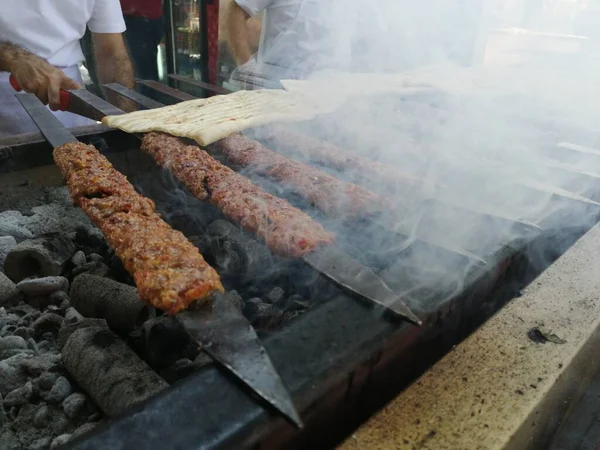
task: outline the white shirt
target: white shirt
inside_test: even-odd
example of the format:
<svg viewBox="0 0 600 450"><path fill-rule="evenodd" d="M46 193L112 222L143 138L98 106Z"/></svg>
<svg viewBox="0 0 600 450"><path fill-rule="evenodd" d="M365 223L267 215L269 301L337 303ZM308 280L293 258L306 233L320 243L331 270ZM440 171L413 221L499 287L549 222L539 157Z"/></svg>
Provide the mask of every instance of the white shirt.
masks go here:
<svg viewBox="0 0 600 450"><path fill-rule="evenodd" d="M20 0L16 2L5 0L0 0L0 41L7 41L17 45L43 58L53 65L62 69L70 77L81 84L81 77L77 66L84 58L79 41L85 33L87 25L92 33L121 33L126 30L119 0ZM9 73L0 72L0 138L5 136L39 131L15 97L15 93L8 81ZM54 113L65 126L69 127L93 124L92 120L66 112L59 111Z"/></svg>
<svg viewBox="0 0 600 450"><path fill-rule="evenodd" d="M6 0L0 0L0 40L13 43L43 58L54 66L63 68L73 66L84 60L79 41L85 33L87 25L92 33L121 33L125 31L125 25L119 0L21 0L17 2Z"/></svg>
<svg viewBox="0 0 600 450"><path fill-rule="evenodd" d="M355 21L353 8L349 8L347 0L235 0L237 4L252 17L264 12L260 45L256 58L262 69L271 66L279 74L275 78L291 76L329 67L341 67L348 63L350 53L352 37L349 33Z"/></svg>

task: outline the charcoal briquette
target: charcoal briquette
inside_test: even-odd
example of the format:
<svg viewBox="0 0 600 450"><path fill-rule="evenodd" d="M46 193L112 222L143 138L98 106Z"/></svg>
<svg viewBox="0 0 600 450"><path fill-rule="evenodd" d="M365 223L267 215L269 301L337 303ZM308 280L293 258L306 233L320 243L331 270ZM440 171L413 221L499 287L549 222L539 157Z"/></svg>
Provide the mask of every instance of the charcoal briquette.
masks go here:
<svg viewBox="0 0 600 450"><path fill-rule="evenodd" d="M20 406L26 403L30 400L33 395L33 388L32 384L29 380L25 385L12 391L5 396L4 401L4 407Z"/></svg>
<svg viewBox="0 0 600 450"><path fill-rule="evenodd" d="M0 306L11 303L15 302L19 299L21 294L16 285L11 279L7 277L4 273L0 272Z"/></svg>
<svg viewBox="0 0 600 450"><path fill-rule="evenodd" d="M168 316L162 316L146 321L142 326L143 347L142 352L148 362L153 368L158 369L166 367L178 360L184 358L188 358L193 359L197 353L197 345L191 341L189 336L179 321L172 317Z"/></svg>
<svg viewBox="0 0 600 450"><path fill-rule="evenodd" d="M253 297L246 301L245 305L244 306L243 312L246 317L251 318L258 314L258 313L263 302L260 298L256 297Z"/></svg>
<svg viewBox="0 0 600 450"><path fill-rule="evenodd" d="M59 376L56 380L49 393L47 399L51 403L61 403L73 392L73 388L71 384L67 378L63 376Z"/></svg>
<svg viewBox="0 0 600 450"><path fill-rule="evenodd" d="M65 315L65 323L69 324L78 322L84 319L84 318L74 307L70 307L66 310Z"/></svg>
<svg viewBox="0 0 600 450"><path fill-rule="evenodd" d="M89 261L99 263L104 263L104 259L103 256L97 253L92 253L87 256Z"/></svg>
<svg viewBox="0 0 600 450"><path fill-rule="evenodd" d="M67 417L74 419L78 417L84 410L86 402L86 396L80 393L74 393L65 398L62 403L62 407Z"/></svg>
<svg viewBox="0 0 600 450"><path fill-rule="evenodd" d="M69 288L69 283L67 279L61 276L48 276L50 277L35 278L23 280L17 283L17 287L24 295L32 297L41 296L48 296L57 291L61 290L67 292Z"/></svg>
<svg viewBox="0 0 600 450"><path fill-rule="evenodd" d="M87 262L87 259L85 254L83 251L79 250L73 256L71 260L71 262L74 267L78 267L81 266Z"/></svg>
<svg viewBox="0 0 600 450"><path fill-rule="evenodd" d="M62 434L58 436L52 441L52 442L50 446L50 450L54 450L60 447L65 444L70 440L71 436L71 434Z"/></svg>
<svg viewBox="0 0 600 450"><path fill-rule="evenodd" d="M71 304L79 313L85 317L105 319L111 328L122 331L129 331L140 326L153 315L153 309L141 301L136 288L107 278L88 274L82 274L74 278L70 293Z"/></svg>
<svg viewBox="0 0 600 450"><path fill-rule="evenodd" d="M71 437L74 438L81 435L85 434L94 429L97 425L98 424L94 422L90 422L84 424L79 427L72 433Z"/></svg>
<svg viewBox="0 0 600 450"><path fill-rule="evenodd" d="M48 450L50 446L52 441L51 438L47 437L43 437L34 441L29 447L28 450Z"/></svg>
<svg viewBox="0 0 600 450"><path fill-rule="evenodd" d="M284 296L285 295L285 291L280 287L276 286L265 296L266 303L267 302L271 304L275 304L279 302Z"/></svg>
<svg viewBox="0 0 600 450"><path fill-rule="evenodd" d="M103 319L85 318L77 322L71 323L64 323L61 329L59 330L58 343L59 348L62 349L66 343L71 334L75 331L81 328L90 327L108 327L107 322Z"/></svg>
<svg viewBox="0 0 600 450"><path fill-rule="evenodd" d="M49 297L49 303L53 305L57 305L59 306L65 301L69 302L69 297L68 293L62 290L58 290L60 291L53 292Z"/></svg>
<svg viewBox="0 0 600 450"><path fill-rule="evenodd" d="M242 312L244 308L244 302L242 298L238 293L237 291L233 290L228 292L227 292L226 296L229 301L234 304L239 311Z"/></svg>
<svg viewBox="0 0 600 450"><path fill-rule="evenodd" d="M32 276L41 277L61 275L66 265L70 260L76 251L74 244L65 234L59 233L53 234L34 239L26 240L20 243L8 253L4 262L4 271L9 278L16 283Z"/></svg>
<svg viewBox="0 0 600 450"><path fill-rule="evenodd" d="M188 358L184 358L177 361L168 367L164 369L160 373L162 378L170 384L172 384L181 379L186 377L195 371L199 366Z"/></svg>
<svg viewBox="0 0 600 450"><path fill-rule="evenodd" d="M58 335L58 331L63 323L63 317L57 314L53 313L45 313L35 320L31 326L33 328L35 336L39 337L46 333L51 333L53 337Z"/></svg>
<svg viewBox="0 0 600 450"><path fill-rule="evenodd" d="M154 395L168 387L167 383L161 378L123 341L106 327L90 327L76 329L69 337L63 348L62 358L65 368L82 389L87 393L106 415L113 417L124 412L136 404Z"/></svg>
<svg viewBox="0 0 600 450"><path fill-rule="evenodd" d="M15 238L11 236L2 236L0 239L0 273L3 268L4 261L7 255L17 244L17 242Z"/></svg>
<svg viewBox="0 0 600 450"><path fill-rule="evenodd" d="M208 234L215 237L237 237L241 232L237 226L232 223L222 220L216 220L208 225L207 230Z"/></svg>
<svg viewBox="0 0 600 450"><path fill-rule="evenodd" d="M33 380L34 389L35 387L40 391L48 391L51 389L58 377L57 373L51 372L44 372L37 378Z"/></svg>

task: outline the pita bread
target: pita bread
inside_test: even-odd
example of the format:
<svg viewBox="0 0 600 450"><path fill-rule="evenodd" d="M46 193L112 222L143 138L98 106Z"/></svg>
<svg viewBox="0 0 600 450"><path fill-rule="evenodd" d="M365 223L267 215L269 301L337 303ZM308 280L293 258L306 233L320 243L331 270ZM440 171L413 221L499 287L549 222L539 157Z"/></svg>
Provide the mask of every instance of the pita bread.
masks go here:
<svg viewBox="0 0 600 450"><path fill-rule="evenodd" d="M311 119L321 112L326 112L326 108L314 101L314 97L305 95L301 92L289 92L281 90L261 90L257 91L240 91L226 95L215 96L205 99L192 100L161 108L134 112L116 116L107 116L102 121L105 125L131 133L139 133L153 131L164 132L175 136L191 138L204 146L243 130L276 122L299 121Z"/></svg>
<svg viewBox="0 0 600 450"><path fill-rule="evenodd" d="M152 131L164 132L175 136L191 138L204 146L246 129L275 123L310 120L318 115L333 112L349 98L360 96L367 98L376 94L410 94L438 88L451 92L472 91L474 71L466 71L455 86L444 77L440 77L440 70L424 70L395 74L347 73L324 73L309 80L281 80L285 90L243 90L230 94L188 101L165 107L115 116L107 116L102 121L105 125L131 133L140 133Z"/></svg>

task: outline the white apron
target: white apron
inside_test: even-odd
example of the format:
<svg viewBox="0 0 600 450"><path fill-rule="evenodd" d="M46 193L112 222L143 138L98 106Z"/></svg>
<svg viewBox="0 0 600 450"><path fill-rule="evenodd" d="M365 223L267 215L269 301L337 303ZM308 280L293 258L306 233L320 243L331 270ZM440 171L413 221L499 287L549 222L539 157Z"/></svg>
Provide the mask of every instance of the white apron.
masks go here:
<svg viewBox="0 0 600 450"><path fill-rule="evenodd" d="M24 109L20 103L15 97L16 92L11 86L9 82L9 73L5 72L0 72L0 138L20 134L38 132L39 130ZM95 121L67 112L58 111L52 113L67 127L72 127L88 125L96 123ZM76 65L62 69L66 75L83 85L79 67Z"/></svg>

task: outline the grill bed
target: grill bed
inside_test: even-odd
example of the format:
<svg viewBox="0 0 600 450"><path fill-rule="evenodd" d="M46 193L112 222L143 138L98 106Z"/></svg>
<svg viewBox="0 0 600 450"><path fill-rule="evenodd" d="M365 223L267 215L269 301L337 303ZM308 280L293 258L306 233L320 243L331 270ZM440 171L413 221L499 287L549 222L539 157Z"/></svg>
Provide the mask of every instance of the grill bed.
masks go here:
<svg viewBox="0 0 600 450"><path fill-rule="evenodd" d="M375 314L372 309L338 290L329 298L319 298L319 292L311 300L317 305L282 329L265 337L264 345L292 396L305 424L304 429L298 430L270 413L240 390L237 382L213 366L204 368L117 419L69 443L66 448L81 449L109 448L118 449L136 448L159 449L166 447L182 449L253 448L329 448L341 440L507 302L590 228L589 227L542 231L533 239L516 242L485 257L487 264L475 264L462 256L443 251L448 265L462 264L468 273L462 290L449 296L453 286L414 290L404 301L425 322L421 328ZM101 125L72 130L80 140L97 146L121 172L142 192L151 192L159 210L169 211L175 181L163 175L151 159L139 151L140 139L116 130L108 130ZM15 137L0 142L0 148L10 148L0 160L0 177L45 166L52 166L52 149L39 134ZM397 293L414 285L409 251L396 255L377 272ZM190 194L180 191L177 201L183 204L192 200ZM597 199L597 192L588 192L588 198ZM185 234L202 232L186 227ZM438 251L431 253L430 258L440 257Z"/></svg>

